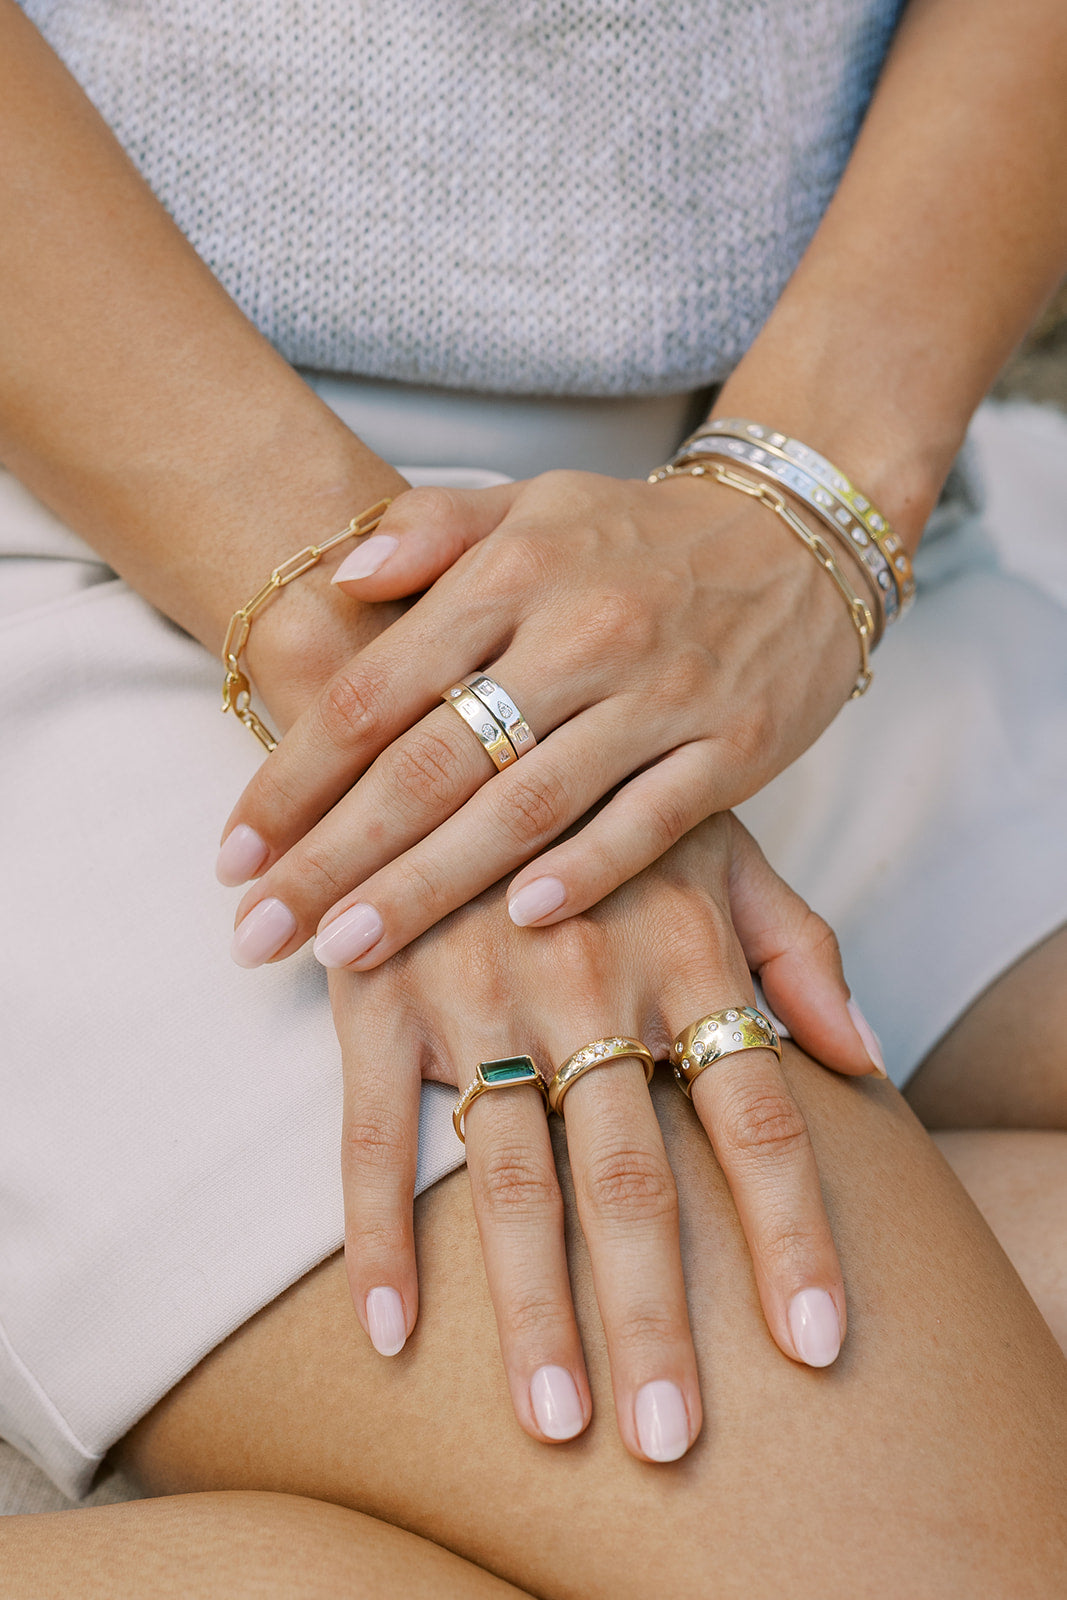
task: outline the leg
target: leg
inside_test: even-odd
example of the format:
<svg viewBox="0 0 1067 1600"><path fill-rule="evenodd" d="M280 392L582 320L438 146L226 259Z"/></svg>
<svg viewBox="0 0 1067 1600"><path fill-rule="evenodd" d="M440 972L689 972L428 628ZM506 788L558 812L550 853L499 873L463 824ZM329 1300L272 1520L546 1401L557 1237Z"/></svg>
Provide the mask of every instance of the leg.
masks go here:
<svg viewBox="0 0 1067 1600"><path fill-rule="evenodd" d="M935 1135L935 1142L971 1196L1019 1274L1061 1347L1067 1352L1067 1158L1067 1131L980 1130L976 1131L948 1131Z"/></svg>
<svg viewBox="0 0 1067 1600"><path fill-rule="evenodd" d="M400 1529L337 1506L286 1495L213 1492L45 1515L4 1518L0 1523L0 1550L6 1600L161 1600L335 1600L395 1600L399 1594L414 1600L521 1600L519 1592L445 1550Z"/></svg>
<svg viewBox="0 0 1067 1600"><path fill-rule="evenodd" d="M602 1345L581 1241L573 1235L572 1267L598 1416L589 1433L571 1445L547 1449L522 1435L511 1418L463 1173L436 1185L420 1202L423 1308L417 1335L393 1363L375 1358L355 1325L340 1259L334 1258L241 1329L170 1394L126 1439L121 1455L154 1493L252 1487L332 1500L413 1530L547 1600L612 1597L789 1595L794 1600L835 1600L904 1592L915 1600L965 1593L1043 1600L1059 1595L1067 1542L1067 1367L1041 1318L966 1195L903 1101L888 1085L836 1079L789 1048L786 1066L813 1132L850 1291L852 1324L842 1358L826 1372L803 1369L782 1358L765 1331L731 1202L688 1105L666 1084L656 1096L680 1186L691 1307L702 1367L707 1421L691 1455L671 1467L651 1467L624 1455L615 1433Z"/></svg>
<svg viewBox="0 0 1067 1600"><path fill-rule="evenodd" d="M1063 1223L1067 1207L1067 927L1028 953L986 991L930 1054L908 1087L907 1098L927 1126L938 1130L936 1141L1004 1248L1063 1347L1067 1350L1067 1237ZM1023 1045L1006 1052L1004 1040L1020 1039Z"/></svg>

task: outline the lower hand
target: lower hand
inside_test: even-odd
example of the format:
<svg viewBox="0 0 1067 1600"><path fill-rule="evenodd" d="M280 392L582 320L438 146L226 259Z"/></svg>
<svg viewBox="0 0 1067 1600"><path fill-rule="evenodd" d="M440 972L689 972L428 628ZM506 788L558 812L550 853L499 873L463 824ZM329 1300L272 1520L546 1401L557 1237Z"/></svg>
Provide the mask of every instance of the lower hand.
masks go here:
<svg viewBox="0 0 1067 1600"><path fill-rule="evenodd" d="M570 1053L603 1036L639 1039L662 1061L677 1033L703 1013L752 1001L750 969L758 970L770 1001L808 1052L844 1073L872 1072L846 1007L848 996L833 934L773 872L741 825L728 813L707 822L594 911L546 930L518 932L503 913L503 889L495 887L374 973L331 973L331 990L344 1064L343 1170L348 1277L358 1318L382 1353L395 1354L415 1325L418 1297L412 1215L421 1080L436 1079L462 1091L479 1061L529 1053L547 1078ZM636 1059L625 1059L587 1071L569 1089L563 1103L570 1160L610 1357L618 1424L627 1450L650 1461L674 1459L690 1447L701 1427L701 1401L681 1267L676 1189L642 1070ZM549 1441L572 1437L589 1423L592 1404L571 1297L562 1227L563 1210L542 1099L532 1085L485 1092L470 1105L465 1125L468 1169L507 1375L518 1421L533 1437ZM845 1328L845 1294L807 1130L773 1053L751 1050L725 1057L695 1079L691 1099L734 1194L770 1333L788 1357L820 1366L833 1360Z"/></svg>

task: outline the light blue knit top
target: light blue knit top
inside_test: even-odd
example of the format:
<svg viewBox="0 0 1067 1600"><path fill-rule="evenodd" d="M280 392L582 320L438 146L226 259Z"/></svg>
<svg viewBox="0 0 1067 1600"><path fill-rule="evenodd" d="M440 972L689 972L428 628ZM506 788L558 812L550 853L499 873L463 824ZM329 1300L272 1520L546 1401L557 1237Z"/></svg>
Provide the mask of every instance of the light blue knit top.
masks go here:
<svg viewBox="0 0 1067 1600"><path fill-rule="evenodd" d="M186 235L244 310L290 361L322 369L480 390L587 395L651 394L693 388L724 377L756 335L810 238L843 170L897 20L901 0L23 0L24 8L77 76Z"/></svg>

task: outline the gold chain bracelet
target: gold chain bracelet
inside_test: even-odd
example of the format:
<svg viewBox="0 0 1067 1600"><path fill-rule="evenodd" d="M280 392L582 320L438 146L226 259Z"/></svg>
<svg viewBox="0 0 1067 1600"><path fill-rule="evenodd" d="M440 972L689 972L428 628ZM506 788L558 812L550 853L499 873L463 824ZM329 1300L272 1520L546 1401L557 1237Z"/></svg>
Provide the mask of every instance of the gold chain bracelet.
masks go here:
<svg viewBox="0 0 1067 1600"><path fill-rule="evenodd" d="M666 481L672 477L687 476L712 478L725 486L733 488L757 500L783 521L804 544L831 578L845 600L851 620L859 639L861 666L849 697L854 700L865 693L874 677L870 667L870 653L875 626L871 609L855 590L838 564L830 547L820 535L813 532L791 509L783 496L764 482L759 482L717 463L707 462L680 468L661 469L654 481Z"/></svg>
<svg viewBox="0 0 1067 1600"><path fill-rule="evenodd" d="M230 621L222 651L222 660L226 671L222 694L222 711L234 713L269 752L276 748L278 741L252 708L250 683L240 664L240 658L247 644L253 620L279 590L318 564L325 555L345 540L374 532L392 501L386 498L354 517L345 529L320 544L307 546L272 571L269 578L252 599L234 613Z"/></svg>

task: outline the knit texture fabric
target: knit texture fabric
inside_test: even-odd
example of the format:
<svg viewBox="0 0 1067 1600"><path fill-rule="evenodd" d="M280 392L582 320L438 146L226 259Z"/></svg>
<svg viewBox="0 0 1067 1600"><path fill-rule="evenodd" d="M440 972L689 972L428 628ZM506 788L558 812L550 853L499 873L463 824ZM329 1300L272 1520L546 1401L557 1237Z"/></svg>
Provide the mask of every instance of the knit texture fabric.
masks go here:
<svg viewBox="0 0 1067 1600"><path fill-rule="evenodd" d="M642 395L691 389L723 378L757 334L817 225L841 174L895 26L899 0L444 0L23 0L24 8L77 77L188 238L248 316L294 365L450 387L531 394Z"/></svg>

